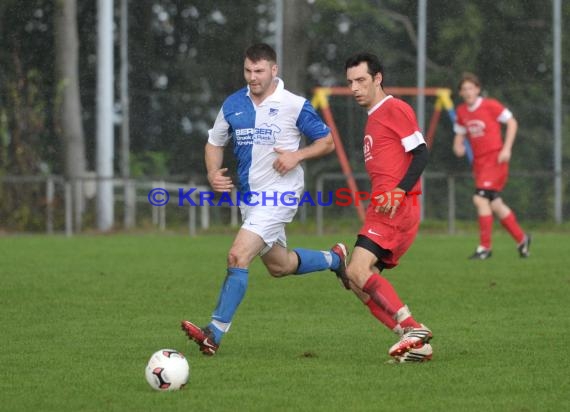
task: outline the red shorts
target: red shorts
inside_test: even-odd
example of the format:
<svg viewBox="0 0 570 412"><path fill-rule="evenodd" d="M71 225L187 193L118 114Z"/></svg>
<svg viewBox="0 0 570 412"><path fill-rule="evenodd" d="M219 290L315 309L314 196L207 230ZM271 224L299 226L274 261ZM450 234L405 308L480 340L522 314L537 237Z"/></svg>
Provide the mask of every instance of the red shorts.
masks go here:
<svg viewBox="0 0 570 412"><path fill-rule="evenodd" d="M368 238L382 248L390 252L389 256L382 259L383 263L386 268L392 268L398 265L399 260L409 248L412 244L418 232L420 220L420 202L418 197L406 197L404 202L399 206L395 216L391 219L385 213L378 213L374 211L374 206L371 202L367 210L365 220L359 234Z"/></svg>
<svg viewBox="0 0 570 412"><path fill-rule="evenodd" d="M508 181L509 163L507 162L499 164L497 160L499 152L491 152L482 156L478 156L474 159L473 168L473 173L475 181L475 188L489 190L501 192Z"/></svg>

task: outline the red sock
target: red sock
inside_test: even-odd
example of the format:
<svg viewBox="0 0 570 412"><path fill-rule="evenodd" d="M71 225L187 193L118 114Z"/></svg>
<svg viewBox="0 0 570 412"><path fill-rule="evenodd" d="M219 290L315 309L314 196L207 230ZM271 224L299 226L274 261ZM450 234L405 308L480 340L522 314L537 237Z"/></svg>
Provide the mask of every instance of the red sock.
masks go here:
<svg viewBox="0 0 570 412"><path fill-rule="evenodd" d="M491 241L493 221L493 215L488 215L486 216L479 216L480 242L480 246L481 246L487 249L491 249Z"/></svg>
<svg viewBox="0 0 570 412"><path fill-rule="evenodd" d="M512 212L500 221L502 225L510 234L519 245L524 239L525 235L524 232L518 223L515 214L511 211Z"/></svg>
<svg viewBox="0 0 570 412"><path fill-rule="evenodd" d="M372 315L376 318L382 323L390 329L393 330L398 324L395 319L391 316L379 306L370 298L366 303Z"/></svg>
<svg viewBox="0 0 570 412"><path fill-rule="evenodd" d="M415 328L419 328L422 326L411 316L407 317L407 318L400 322L401 327L404 328L411 327Z"/></svg>
<svg viewBox="0 0 570 412"><path fill-rule="evenodd" d="M372 274L368 279L362 290L370 296L371 300L383 310L393 319L398 310L404 306L396 292L388 280L377 274Z"/></svg>

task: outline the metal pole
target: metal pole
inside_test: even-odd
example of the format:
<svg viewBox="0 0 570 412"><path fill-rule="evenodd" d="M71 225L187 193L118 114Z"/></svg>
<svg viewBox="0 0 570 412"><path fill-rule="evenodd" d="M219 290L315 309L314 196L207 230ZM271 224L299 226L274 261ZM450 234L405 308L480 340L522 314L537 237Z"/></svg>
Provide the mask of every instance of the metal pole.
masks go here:
<svg viewBox="0 0 570 412"><path fill-rule="evenodd" d="M55 190L53 177L51 175L47 177L46 186L46 211L47 219L46 230L48 234L53 234L53 215L54 205L53 207L54 199L54 194Z"/></svg>
<svg viewBox="0 0 570 412"><path fill-rule="evenodd" d="M72 188L71 183L66 181L64 184L64 192L65 214L65 233L66 237L71 237L73 233L73 220L72 215L73 217Z"/></svg>
<svg viewBox="0 0 570 412"><path fill-rule="evenodd" d="M196 207L190 206L188 206L189 214L189 236L194 237L196 236Z"/></svg>
<svg viewBox="0 0 570 412"><path fill-rule="evenodd" d="M447 176L448 194L448 234L455 234L456 230L455 226L456 214L455 178L451 175Z"/></svg>
<svg viewBox="0 0 570 412"><path fill-rule="evenodd" d="M421 132L424 133L425 127L425 93L424 91L426 83L426 43L427 21L427 0L419 0L418 5L418 27L417 42L418 46L417 55L417 86L418 90L417 97L417 109L418 125ZM420 196L421 210L421 219L424 220L424 213L425 195ZM421 181L422 183L422 189L425 194L425 180L422 175Z"/></svg>
<svg viewBox="0 0 570 412"><path fill-rule="evenodd" d="M562 100L561 59L561 0L553 0L553 49L554 54L553 59L553 99L554 113L553 117L554 145L553 149L555 180L554 184L555 196L555 209L554 211L556 223L561 224L563 219L562 212Z"/></svg>
<svg viewBox="0 0 570 412"><path fill-rule="evenodd" d="M323 206L320 204L317 205L316 214L316 219L317 235L322 237L323 233ZM323 189L324 185L323 180L324 180L324 176L319 176L316 182L316 186L317 194L319 193L323 193Z"/></svg>
<svg viewBox="0 0 570 412"><path fill-rule="evenodd" d="M277 56L277 64L279 68L280 73L283 73L283 31L284 7L283 0L275 0L275 23L276 27L275 36L275 49Z"/></svg>
<svg viewBox="0 0 570 412"><path fill-rule="evenodd" d="M97 184L97 216L98 230L107 231L112 228L114 219L113 202L113 164L114 150L113 93L113 0L98 0L98 46L97 57L98 61L97 76L97 157L96 162L98 179Z"/></svg>
<svg viewBox="0 0 570 412"><path fill-rule="evenodd" d="M129 183L130 173L130 115L129 106L128 49L128 0L121 0L120 41L120 61L121 59L120 73L121 117L121 174L124 184L124 227L128 229L133 227L135 223L134 212L135 207L133 202L134 198L133 194L134 190L133 186Z"/></svg>

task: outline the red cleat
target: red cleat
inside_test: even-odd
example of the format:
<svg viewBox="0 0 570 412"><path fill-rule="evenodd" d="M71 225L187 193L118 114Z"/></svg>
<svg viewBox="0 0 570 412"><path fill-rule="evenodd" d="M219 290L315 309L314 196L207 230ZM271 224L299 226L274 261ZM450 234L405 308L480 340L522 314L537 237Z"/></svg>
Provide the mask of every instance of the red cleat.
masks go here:
<svg viewBox="0 0 570 412"><path fill-rule="evenodd" d="M201 351L204 355L211 356L215 354L219 347L219 345L214 342L213 335L209 328L201 328L188 321L184 320L181 323L181 328L191 340L195 341L198 345Z"/></svg>
<svg viewBox="0 0 570 412"><path fill-rule="evenodd" d="M349 253L347 247L342 243L337 243L331 248L331 252L339 256L340 262L339 266L336 270L332 270L336 275L346 289L349 290L351 289L349 280L346 273L346 269L347 265L346 261Z"/></svg>

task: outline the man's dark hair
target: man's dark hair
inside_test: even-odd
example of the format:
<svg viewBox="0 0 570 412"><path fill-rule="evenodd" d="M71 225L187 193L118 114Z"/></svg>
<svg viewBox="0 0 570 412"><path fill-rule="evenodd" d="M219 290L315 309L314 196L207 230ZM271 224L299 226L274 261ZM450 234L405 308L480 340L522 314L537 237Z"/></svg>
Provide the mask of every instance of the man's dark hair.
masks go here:
<svg viewBox="0 0 570 412"><path fill-rule="evenodd" d="M256 43L247 48L245 52L245 58L247 58L253 62L257 62L261 60L266 60L273 63L277 63L277 58L275 50L272 47L265 43Z"/></svg>
<svg viewBox="0 0 570 412"><path fill-rule="evenodd" d="M357 66L364 62L367 63L368 68L367 72L373 77L378 73L382 74L382 79L384 79L384 69L383 65L378 57L374 54L367 52L360 52L353 55L346 60L345 65L345 72L350 68ZM383 87L383 80L379 86Z"/></svg>

